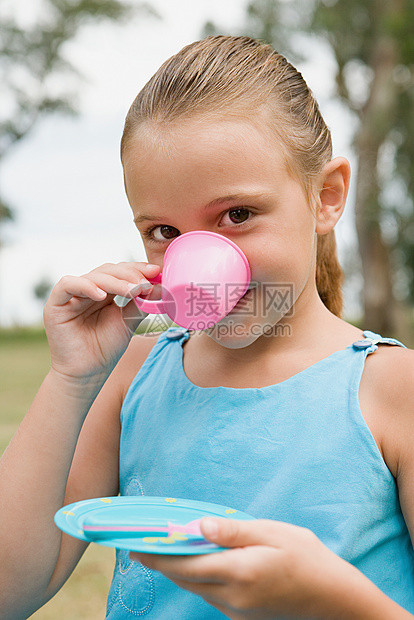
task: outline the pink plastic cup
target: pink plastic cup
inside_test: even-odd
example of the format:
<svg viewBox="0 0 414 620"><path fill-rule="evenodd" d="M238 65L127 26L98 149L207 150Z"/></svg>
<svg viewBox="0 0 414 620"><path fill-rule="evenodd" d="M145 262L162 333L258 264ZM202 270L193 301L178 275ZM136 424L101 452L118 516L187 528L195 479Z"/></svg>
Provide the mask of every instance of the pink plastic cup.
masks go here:
<svg viewBox="0 0 414 620"><path fill-rule="evenodd" d="M161 284L162 295L160 300L151 300L136 296L135 301L138 308L150 314L167 314L174 323L187 329L202 330L212 326L217 323L229 313L248 289L251 276L250 268L247 258L237 245L222 235L207 231L193 231L181 235L172 241L165 252L163 273L151 282Z"/></svg>

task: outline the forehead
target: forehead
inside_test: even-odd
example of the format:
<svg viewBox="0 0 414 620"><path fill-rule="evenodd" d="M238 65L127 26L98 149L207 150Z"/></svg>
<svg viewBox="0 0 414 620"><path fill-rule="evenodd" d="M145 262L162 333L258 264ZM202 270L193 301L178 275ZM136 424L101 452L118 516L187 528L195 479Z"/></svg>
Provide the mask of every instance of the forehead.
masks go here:
<svg viewBox="0 0 414 620"><path fill-rule="evenodd" d="M252 198L259 204L268 196L281 197L292 192L298 183L290 173L284 162L284 153L277 140L269 138L265 131L245 119L228 119L217 122L194 121L167 126L144 124L135 134L124 156L125 185L129 201L137 224L150 219L158 221L177 214L191 216L213 204L216 209L234 204L249 204Z"/></svg>
<svg viewBox="0 0 414 620"><path fill-rule="evenodd" d="M147 121L140 124L128 142L123 154L123 162L126 181L134 174L148 174L152 171L165 172L171 168L192 171L208 166L211 173L219 167L224 172L236 167L244 169L248 172L257 173L264 168L286 168L286 149L282 142L262 123L254 123L251 119L235 118L207 119L203 118L183 119L173 122L161 122Z"/></svg>

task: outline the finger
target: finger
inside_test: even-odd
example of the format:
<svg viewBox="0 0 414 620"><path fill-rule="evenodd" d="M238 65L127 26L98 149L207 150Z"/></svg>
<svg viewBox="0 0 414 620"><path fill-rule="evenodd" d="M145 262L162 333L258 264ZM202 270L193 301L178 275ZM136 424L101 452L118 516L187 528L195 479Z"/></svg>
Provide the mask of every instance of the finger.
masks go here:
<svg viewBox="0 0 414 620"><path fill-rule="evenodd" d="M207 582L194 579L194 575L188 576L184 579L177 576L177 570L171 573L166 569L161 571L167 578L180 588L188 591L200 596L209 604L213 606L228 617L237 618L239 615L228 615L230 611L229 605L227 600L228 596L229 574L224 581L218 580ZM169 560L178 559L179 563L187 562L188 559L197 559L195 558L173 558L170 556L151 556L144 554L134 553L130 553L130 558L136 561L140 561L154 570L160 570L164 564L159 563L160 558L164 559ZM227 554L225 552L213 555L222 557ZM230 565L234 568L234 558ZM175 564L174 560L170 565Z"/></svg>
<svg viewBox="0 0 414 620"><path fill-rule="evenodd" d="M146 286L149 289L153 286L141 276L139 281L132 282L119 276L114 276L107 273L99 272L92 273L81 277L83 278L92 281L97 287L112 295L118 295L131 298L137 294L136 291L144 290Z"/></svg>
<svg viewBox="0 0 414 620"><path fill-rule="evenodd" d="M221 612L227 617L229 617L229 606L226 600L227 587L221 584L207 584L184 581L169 578L174 584L181 588L203 598L207 603L213 606Z"/></svg>
<svg viewBox="0 0 414 620"><path fill-rule="evenodd" d="M160 267L156 265L142 262L132 263L122 262L120 263L106 263L96 268L84 275L94 280L96 274L105 273L124 280L137 284L141 281L147 281L156 277L160 271Z"/></svg>
<svg viewBox="0 0 414 620"><path fill-rule="evenodd" d="M208 584L185 581L167 577L180 588L202 597L206 602L218 608L222 611L225 607L221 607L225 602L225 595L226 589L224 585L220 584Z"/></svg>
<svg viewBox="0 0 414 620"><path fill-rule="evenodd" d="M225 581L221 576L223 569L223 563L215 556L223 554L214 554L195 556L169 556L146 554L131 552L130 555L131 560L139 562L151 569L162 573L168 578L172 580L178 580L190 583L221 584Z"/></svg>
<svg viewBox="0 0 414 620"><path fill-rule="evenodd" d="M283 546L287 538L293 535L301 536L304 529L287 523L269 520L263 520L241 521L230 519L206 517L202 519L200 525L203 536L210 541L224 547L243 547L253 545Z"/></svg>
<svg viewBox="0 0 414 620"><path fill-rule="evenodd" d="M156 265L147 263L121 263L115 264L107 263L82 276L64 276L54 288L49 299L53 305L65 305L72 297L87 298L100 302L106 298L106 293L123 296L130 299L134 296L152 288L146 277L155 278L159 273L160 267ZM87 284L88 280L93 284Z"/></svg>
<svg viewBox="0 0 414 620"><path fill-rule="evenodd" d="M74 297L86 298L95 301L103 301L107 296L106 291L102 289L95 283L88 279L74 276L64 276L53 289L49 298L49 303L53 305L60 306L64 305Z"/></svg>
<svg viewBox="0 0 414 620"><path fill-rule="evenodd" d="M139 295L147 295L153 287L153 283L148 280L146 276L152 280L154 280L160 269L157 265L142 263L119 263L117 264L107 263L93 270L82 277L92 280L98 287L115 296L117 305L122 306L126 305L128 301Z"/></svg>
<svg viewBox="0 0 414 620"><path fill-rule="evenodd" d="M167 578L180 588L188 591L202 597L206 602L215 607L224 614L228 612L228 607L225 600L226 587L226 583L218 582L208 582L200 581L190 578L182 579L176 575L177 571L171 573L166 570L160 570L163 564L164 559L168 561L173 560L170 564L175 564L175 559L178 559L178 563L186 562L192 559L194 560L198 558L186 558L184 557L174 558L170 556L155 556L131 552L129 557L135 561L140 561L154 570L159 570Z"/></svg>

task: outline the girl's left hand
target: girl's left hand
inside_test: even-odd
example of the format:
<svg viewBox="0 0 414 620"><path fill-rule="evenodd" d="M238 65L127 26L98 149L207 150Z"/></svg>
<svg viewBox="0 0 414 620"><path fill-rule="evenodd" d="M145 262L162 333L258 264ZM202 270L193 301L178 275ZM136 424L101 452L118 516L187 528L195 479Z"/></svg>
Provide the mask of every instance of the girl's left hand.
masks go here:
<svg viewBox="0 0 414 620"><path fill-rule="evenodd" d="M161 572L180 587L199 595L228 617L235 620L283 618L339 618L346 609L346 601L362 574L332 552L309 530L285 523L267 520L245 521L205 518L201 522L202 533L209 540L223 546L235 548L218 553L196 556L165 556L131 553L130 557L150 568Z"/></svg>

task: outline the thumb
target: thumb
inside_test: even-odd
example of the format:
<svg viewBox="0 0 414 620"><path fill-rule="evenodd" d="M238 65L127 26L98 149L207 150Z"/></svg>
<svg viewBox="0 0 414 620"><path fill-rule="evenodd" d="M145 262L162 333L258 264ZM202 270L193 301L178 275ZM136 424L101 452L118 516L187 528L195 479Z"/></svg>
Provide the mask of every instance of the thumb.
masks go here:
<svg viewBox="0 0 414 620"><path fill-rule="evenodd" d="M201 520L200 526L203 536L210 541L224 547L242 547L251 545L268 544L269 533L268 530L271 525L268 521L264 520L240 521L231 519L206 517Z"/></svg>

